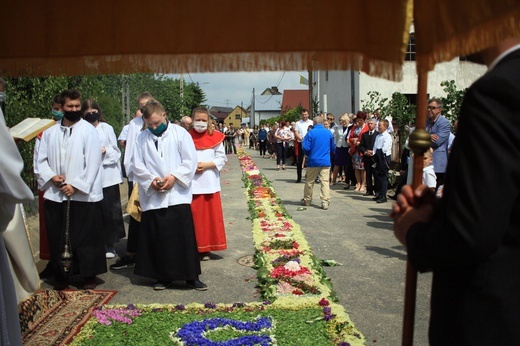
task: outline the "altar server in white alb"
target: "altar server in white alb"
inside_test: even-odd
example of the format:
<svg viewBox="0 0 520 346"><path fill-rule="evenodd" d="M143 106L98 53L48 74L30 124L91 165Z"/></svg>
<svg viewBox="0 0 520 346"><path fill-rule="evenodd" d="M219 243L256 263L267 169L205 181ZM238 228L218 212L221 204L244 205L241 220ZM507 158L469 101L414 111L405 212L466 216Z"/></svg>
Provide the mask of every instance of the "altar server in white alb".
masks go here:
<svg viewBox="0 0 520 346"><path fill-rule="evenodd" d="M64 241L67 201L70 197L69 229L71 250L73 254L73 262L71 274L79 274L84 278L84 289L92 289L96 287L96 275L106 272L106 265L104 239L101 215L102 185L102 152L100 138L93 126L81 118L81 94L75 89L63 91L60 95L60 101L65 117L55 125L44 132L40 143L35 172L40 190L44 191L46 223L51 259L55 267L55 289L65 289L68 285L67 276L59 257L64 249Z"/></svg>
<svg viewBox="0 0 520 346"><path fill-rule="evenodd" d="M168 122L164 107L156 100L149 100L143 110L143 120L148 129L140 133L135 144L132 174L138 183L141 208L143 212L141 220L141 232L139 236L138 256L136 256L135 274L155 279L154 290L163 290L173 281L186 281L187 286L199 290L206 290L207 286L198 279L201 270L190 205L192 201L192 190L191 186L197 167L197 153L191 136L184 128Z"/></svg>
<svg viewBox="0 0 520 346"><path fill-rule="evenodd" d="M89 99L83 102L81 110L83 115L83 119L92 124L96 129L101 141L103 180L102 220L104 237L106 249L106 258L115 258L115 253L114 244L126 236L124 225L121 202L119 186L122 182L122 176L120 160L121 156L121 152L118 146L113 127L106 122L99 106L95 100Z"/></svg>
<svg viewBox="0 0 520 346"><path fill-rule="evenodd" d="M138 105L138 109L133 120L129 123L125 146L124 161L123 160L128 183L128 197L129 199L133 189L135 179L133 173L133 153L137 136L143 131L144 125L141 111L146 103L153 98L151 94L147 92L143 92L137 97ZM117 270L127 268L134 267L135 263L135 258L137 251L139 239L140 222L136 221L134 218L130 217L128 231L126 254L117 260L114 264L110 265L110 269Z"/></svg>
<svg viewBox="0 0 520 346"><path fill-rule="evenodd" d="M224 222L220 192L221 188L220 181L220 172L227 162L223 141L225 137L222 133L214 130L208 110L204 107L197 107L192 111L193 127L189 132L193 139L197 151L198 161L197 170L193 182L193 200L191 207L193 217L198 248L202 260L217 259L221 257L210 252L225 250L227 246Z"/></svg>

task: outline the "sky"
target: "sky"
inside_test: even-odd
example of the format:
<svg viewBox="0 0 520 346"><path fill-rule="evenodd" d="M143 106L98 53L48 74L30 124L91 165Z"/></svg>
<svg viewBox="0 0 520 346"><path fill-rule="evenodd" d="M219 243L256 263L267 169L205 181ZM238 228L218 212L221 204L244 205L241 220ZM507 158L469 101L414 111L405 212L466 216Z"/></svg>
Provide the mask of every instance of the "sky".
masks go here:
<svg viewBox="0 0 520 346"><path fill-rule="evenodd" d="M199 83L200 88L203 90L206 96L206 105L213 106L228 107L233 108L238 105L246 108L251 104L253 89L255 89L255 95L259 95L267 88L278 86L279 91L299 89L307 89L306 85L300 84L300 75L307 79L308 76L307 71L278 71L274 72L237 72L215 73L196 73L184 74L185 83ZM180 74L175 74L171 76L179 80Z"/></svg>

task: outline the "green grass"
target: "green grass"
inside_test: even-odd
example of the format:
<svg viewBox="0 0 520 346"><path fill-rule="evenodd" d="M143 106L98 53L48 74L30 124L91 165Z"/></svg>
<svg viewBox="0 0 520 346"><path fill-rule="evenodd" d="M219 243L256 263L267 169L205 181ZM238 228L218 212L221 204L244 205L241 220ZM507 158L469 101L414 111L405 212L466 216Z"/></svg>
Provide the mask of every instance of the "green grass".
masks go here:
<svg viewBox="0 0 520 346"><path fill-rule="evenodd" d="M174 312L165 310L153 312L143 312L141 316L134 318L133 323L129 325L116 322L109 326L98 324L95 319L89 321L88 327L93 329L89 330L90 337L76 339L73 345L174 345L174 342L170 339L169 334L189 322L217 317L231 318L242 321L252 321L258 316L269 316L273 318L275 326L273 333L279 346L334 345L326 331L328 325L322 320L312 323L305 322L324 315L321 308L309 308L296 311L277 309L268 309L261 311L235 311L231 313L216 311L212 313ZM208 338L214 341L230 340L245 334L227 329L224 329L209 333Z"/></svg>

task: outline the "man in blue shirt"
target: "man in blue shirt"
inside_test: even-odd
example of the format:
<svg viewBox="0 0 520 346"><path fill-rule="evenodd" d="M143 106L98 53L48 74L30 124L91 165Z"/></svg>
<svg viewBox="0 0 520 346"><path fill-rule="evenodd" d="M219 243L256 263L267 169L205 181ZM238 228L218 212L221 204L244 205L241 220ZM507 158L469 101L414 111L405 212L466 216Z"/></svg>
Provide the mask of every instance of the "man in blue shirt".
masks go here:
<svg viewBox="0 0 520 346"><path fill-rule="evenodd" d="M334 138L331 132L323 126L323 117L317 116L313 119L314 125L313 129L309 131L303 139L302 146L304 154L308 156L306 172L306 181L304 189L304 196L303 205L309 206L311 202L315 180L318 176L321 185L320 192L320 197L323 209L328 210L330 203L330 197L329 180L331 160L330 159L331 153L335 152Z"/></svg>

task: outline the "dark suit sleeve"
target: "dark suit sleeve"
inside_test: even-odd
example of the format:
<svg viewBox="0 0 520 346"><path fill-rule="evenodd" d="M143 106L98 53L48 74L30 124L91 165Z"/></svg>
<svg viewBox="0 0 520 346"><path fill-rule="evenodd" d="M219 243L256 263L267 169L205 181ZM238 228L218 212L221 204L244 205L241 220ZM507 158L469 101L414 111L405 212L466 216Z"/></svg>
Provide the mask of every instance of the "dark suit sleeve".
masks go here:
<svg viewBox="0 0 520 346"><path fill-rule="evenodd" d="M365 153L367 149L366 150L368 138L368 134L363 134L361 139L360 146L359 144L358 149L361 153Z"/></svg>
<svg viewBox="0 0 520 346"><path fill-rule="evenodd" d="M407 234L408 255L411 261L420 271L442 267L460 267L473 264L507 250L508 246L512 246L517 252L520 241L519 205L520 177L520 96L519 68L511 76L499 72L489 73L474 84L468 91L463 102L457 135L449 160L443 198L436 211L432 222L414 225Z"/></svg>

